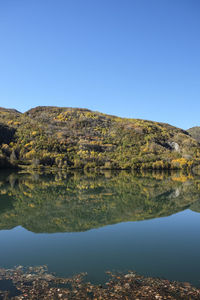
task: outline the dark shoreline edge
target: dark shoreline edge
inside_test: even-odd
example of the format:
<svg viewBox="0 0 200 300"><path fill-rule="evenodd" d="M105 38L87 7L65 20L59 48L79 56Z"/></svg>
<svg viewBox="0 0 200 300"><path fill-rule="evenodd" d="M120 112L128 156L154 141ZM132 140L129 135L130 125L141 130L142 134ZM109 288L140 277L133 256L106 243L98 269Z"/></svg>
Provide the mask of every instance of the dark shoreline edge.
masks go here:
<svg viewBox="0 0 200 300"><path fill-rule="evenodd" d="M85 280L86 273L82 273L70 278L66 278L56 277L54 274L48 273L47 266L26 267L19 266L12 269L8 269L0 268L0 299L16 299L14 300L26 299L99 299L150 299L200 299L200 289L192 286L190 283L184 282L170 281L166 279L147 277L142 276L132 271L125 274L120 273L114 274L107 272L110 279L103 285L95 285ZM9 285L9 287L6 291L6 287L2 288L1 284L2 282Z"/></svg>

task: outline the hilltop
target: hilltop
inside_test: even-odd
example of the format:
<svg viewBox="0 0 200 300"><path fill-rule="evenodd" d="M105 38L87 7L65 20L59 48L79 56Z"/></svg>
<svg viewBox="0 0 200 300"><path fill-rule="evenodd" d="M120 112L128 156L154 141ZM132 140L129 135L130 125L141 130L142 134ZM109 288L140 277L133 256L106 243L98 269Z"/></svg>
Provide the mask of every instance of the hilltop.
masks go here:
<svg viewBox="0 0 200 300"><path fill-rule="evenodd" d="M196 126L194 127L193 127L187 130L191 136L199 142L200 142L200 126Z"/></svg>
<svg viewBox="0 0 200 300"><path fill-rule="evenodd" d="M0 108L0 167L23 167L40 168L44 167L63 168L85 168L114 169L189 169L195 168L199 165L200 159L200 143L195 139L186 131L175 127L168 124L138 119L127 119L79 108L44 107L40 106L32 109L24 113L11 109Z"/></svg>

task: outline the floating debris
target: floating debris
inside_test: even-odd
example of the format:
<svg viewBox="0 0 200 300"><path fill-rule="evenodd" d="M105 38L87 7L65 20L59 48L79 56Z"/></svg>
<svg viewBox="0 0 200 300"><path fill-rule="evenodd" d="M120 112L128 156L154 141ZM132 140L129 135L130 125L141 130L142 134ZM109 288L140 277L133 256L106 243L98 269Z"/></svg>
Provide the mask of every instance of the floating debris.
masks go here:
<svg viewBox="0 0 200 300"><path fill-rule="evenodd" d="M57 277L48 272L47 266L27 267L27 268L20 266L11 269L0 269L0 283L6 283L4 287L0 284L0 299L4 300L41 299L75 299L97 300L120 299L126 300L131 299L149 299L147 300L178 299L200 299L200 289L194 287L187 283L182 283L156 278L144 277L134 272L130 272L127 274L112 274L111 272L107 272L111 279L103 286L101 285L95 285L85 281L86 273L82 273L70 278L65 278Z"/></svg>

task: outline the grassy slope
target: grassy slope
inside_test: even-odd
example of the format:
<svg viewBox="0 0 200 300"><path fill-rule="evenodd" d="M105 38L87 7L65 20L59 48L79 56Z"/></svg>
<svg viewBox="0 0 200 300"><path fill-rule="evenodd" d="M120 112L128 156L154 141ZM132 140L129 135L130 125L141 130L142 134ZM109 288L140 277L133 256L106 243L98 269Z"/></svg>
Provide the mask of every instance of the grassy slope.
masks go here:
<svg viewBox="0 0 200 300"><path fill-rule="evenodd" d="M13 110L7 110L0 107L0 166L7 165L28 165L32 167L50 166L62 168L94 168L118 169L129 168L152 168L156 169L175 168L190 168L199 164L200 158L200 144L185 131L167 124L143 120L121 118L91 111L86 109L65 108L51 107L36 107L23 114ZM5 134L6 130L9 134Z"/></svg>
<svg viewBox="0 0 200 300"><path fill-rule="evenodd" d="M193 127L187 130L191 136L199 142L200 142L200 126L195 126L197 127Z"/></svg>

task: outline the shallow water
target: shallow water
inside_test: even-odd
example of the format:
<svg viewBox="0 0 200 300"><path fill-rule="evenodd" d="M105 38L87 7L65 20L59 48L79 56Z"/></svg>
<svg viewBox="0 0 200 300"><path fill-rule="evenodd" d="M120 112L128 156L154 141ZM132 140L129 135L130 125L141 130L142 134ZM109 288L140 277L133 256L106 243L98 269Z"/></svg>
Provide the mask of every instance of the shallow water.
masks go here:
<svg viewBox="0 0 200 300"><path fill-rule="evenodd" d="M200 231L200 179L195 177L177 174L130 174L125 172L115 173L106 172L100 175L84 174L75 172L70 174L58 173L54 175L5 173L0 172L0 267L9 268L18 265L28 266L35 265L48 265L49 270L61 276L69 276L82 272L88 272L88 280L97 283L103 283L106 278L105 271L121 271L134 270L142 275L155 276L174 280L187 281L200 287Z"/></svg>
<svg viewBox="0 0 200 300"><path fill-rule="evenodd" d="M3 291L8 291L9 289L9 296L11 297L15 296L20 295L20 293L13 284L12 280L0 280L0 290Z"/></svg>

